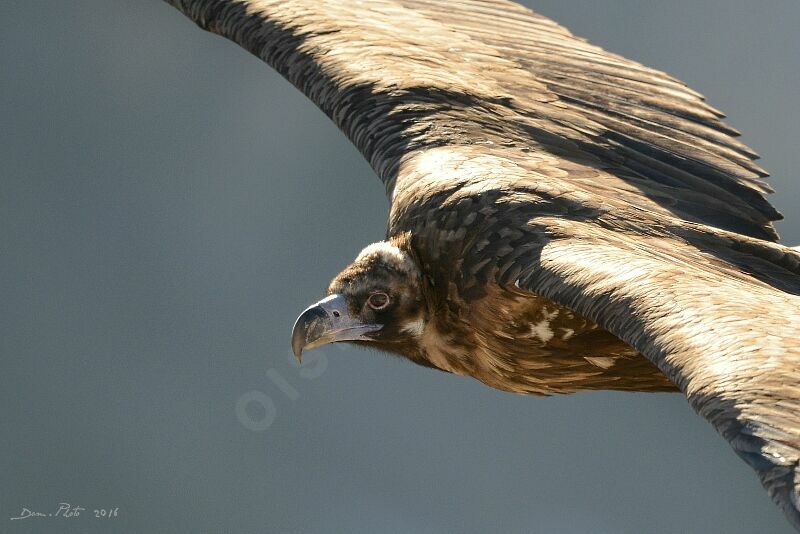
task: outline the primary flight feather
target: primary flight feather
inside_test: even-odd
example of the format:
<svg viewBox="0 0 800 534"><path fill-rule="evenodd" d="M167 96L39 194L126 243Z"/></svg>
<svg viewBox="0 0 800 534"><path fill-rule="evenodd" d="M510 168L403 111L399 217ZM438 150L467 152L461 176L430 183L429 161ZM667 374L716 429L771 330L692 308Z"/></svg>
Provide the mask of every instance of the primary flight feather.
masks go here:
<svg viewBox="0 0 800 534"><path fill-rule="evenodd" d="M777 244L772 222L781 217L764 197L771 190L753 151L734 138L738 135L700 95L672 77L593 46L552 21L514 3L501 0L443 2L420 0L167 0L202 27L231 39L267 62L314 101L356 145L384 183L391 203L386 241L368 246L329 286L327 297L300 314L291 338L295 354L324 343L348 341L399 354L419 364L475 378L497 389L543 395L593 389L653 391L679 390L757 472L766 489L796 528L800 525L800 251Z"/></svg>

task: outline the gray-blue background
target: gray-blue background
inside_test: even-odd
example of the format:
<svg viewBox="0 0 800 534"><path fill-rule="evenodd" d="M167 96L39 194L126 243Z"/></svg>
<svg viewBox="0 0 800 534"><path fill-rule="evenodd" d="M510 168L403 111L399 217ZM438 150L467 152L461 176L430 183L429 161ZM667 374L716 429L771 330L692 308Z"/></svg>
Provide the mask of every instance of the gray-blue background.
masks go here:
<svg viewBox="0 0 800 534"><path fill-rule="evenodd" d="M287 360L289 330L296 315L363 246L383 235L386 205L381 184L347 141L311 103L264 65L229 42L201 31L159 0L2 1L0 13L0 532L468 532L719 533L788 532L788 527L749 469L679 396L599 393L544 399L514 396L374 353L329 347L303 374ZM778 192L772 199L789 221L777 225L787 243L800 243L799 189L794 173L799 158L800 4L795 0L649 0L536 0L527 3L609 49L670 72L710 96L764 158ZM50 514L62 500L88 508L79 519L9 521L23 506ZM265 417L256 403L237 416L236 404L248 394L274 405L274 421L264 432L249 430L243 422ZM119 507L120 518L93 519L95 507Z"/></svg>

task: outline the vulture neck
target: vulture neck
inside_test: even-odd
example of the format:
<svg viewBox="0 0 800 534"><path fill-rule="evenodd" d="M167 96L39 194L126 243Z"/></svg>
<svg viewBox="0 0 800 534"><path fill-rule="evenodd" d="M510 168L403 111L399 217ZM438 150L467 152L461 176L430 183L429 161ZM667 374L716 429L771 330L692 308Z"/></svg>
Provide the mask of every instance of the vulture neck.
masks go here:
<svg viewBox="0 0 800 534"><path fill-rule="evenodd" d="M452 319L447 300L447 289L449 285L439 274L429 271L432 266L414 245L410 234L405 232L387 239L390 243L409 255L418 269L418 285L422 306L420 315L407 321L401 330L404 335L390 343L384 344L378 348L404 357L420 365L448 372L465 374L465 370L453 367L452 362L459 360L454 353L464 353L463 348L458 348L459 342L451 335L453 321L442 318Z"/></svg>

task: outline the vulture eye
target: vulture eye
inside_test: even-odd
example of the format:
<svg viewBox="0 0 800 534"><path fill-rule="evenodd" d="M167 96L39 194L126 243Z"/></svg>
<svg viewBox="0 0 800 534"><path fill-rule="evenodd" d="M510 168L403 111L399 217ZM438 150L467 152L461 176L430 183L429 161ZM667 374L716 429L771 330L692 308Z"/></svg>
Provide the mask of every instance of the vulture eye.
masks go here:
<svg viewBox="0 0 800 534"><path fill-rule="evenodd" d="M389 296L385 293L381 292L377 292L370 295L367 302L369 306L374 310L381 310L385 308L389 305L390 300Z"/></svg>

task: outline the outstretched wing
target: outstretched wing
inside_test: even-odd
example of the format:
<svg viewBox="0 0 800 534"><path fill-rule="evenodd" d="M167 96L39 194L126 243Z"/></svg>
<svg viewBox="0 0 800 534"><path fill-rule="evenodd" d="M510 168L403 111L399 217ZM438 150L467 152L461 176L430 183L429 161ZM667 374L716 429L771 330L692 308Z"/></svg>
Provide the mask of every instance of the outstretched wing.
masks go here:
<svg viewBox="0 0 800 534"><path fill-rule="evenodd" d="M701 96L670 76L607 52L571 35L565 28L514 3L501 0L430 1L426 0L372 0L364 3L333 0L168 0L202 27L233 40L274 67L329 115L366 157L392 194L402 159L433 146L480 146L522 157L527 151L548 153L607 171L575 180L573 186L649 209L771 240L777 237L770 222L781 217L762 195L771 190L762 179L767 174L753 162L757 154L734 138L737 132L719 120L722 114L704 103Z"/></svg>
<svg viewBox="0 0 800 534"><path fill-rule="evenodd" d="M557 301L591 318L651 359L686 395L692 407L726 438L740 457L755 469L766 489L796 528L800 529L800 340L800 298L795 294L777 291L774 287L708 267L716 261L685 241L675 238L635 235L578 219L540 217L532 224L542 246L532 255L517 259L526 265L516 284ZM786 279L797 292L800 276L785 275Z"/></svg>
<svg viewBox="0 0 800 534"><path fill-rule="evenodd" d="M677 384L695 407L758 472L765 486L795 524L800 528L800 343L800 253L758 238L776 238L770 222L780 217L762 195L769 191L752 151L734 139L735 132L697 94L670 77L604 51L570 35L566 29L515 4L499 0L444 2L417 0L377 0L366 2L327 0L168 0L202 27L230 38L269 63L319 105L360 149L385 184L392 201L392 221L402 220L416 205L440 198L449 203L502 190L504 199L463 217L498 225L490 274L501 283L545 296L581 312L640 351Z"/></svg>

